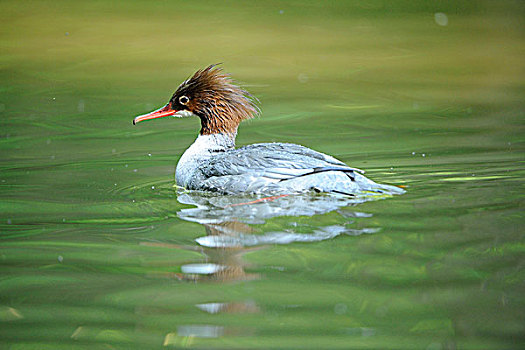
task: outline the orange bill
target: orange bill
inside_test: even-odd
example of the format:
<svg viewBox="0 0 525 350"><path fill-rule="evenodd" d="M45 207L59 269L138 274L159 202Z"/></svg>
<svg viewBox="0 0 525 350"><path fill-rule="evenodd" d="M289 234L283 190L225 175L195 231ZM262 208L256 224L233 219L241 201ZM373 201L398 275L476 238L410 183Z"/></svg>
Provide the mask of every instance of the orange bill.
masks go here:
<svg viewBox="0 0 525 350"><path fill-rule="evenodd" d="M152 112L142 115L138 116L134 118L133 123L135 125L140 122L153 119L166 117L173 116L178 111L171 108L170 103L168 103L168 104L161 108Z"/></svg>

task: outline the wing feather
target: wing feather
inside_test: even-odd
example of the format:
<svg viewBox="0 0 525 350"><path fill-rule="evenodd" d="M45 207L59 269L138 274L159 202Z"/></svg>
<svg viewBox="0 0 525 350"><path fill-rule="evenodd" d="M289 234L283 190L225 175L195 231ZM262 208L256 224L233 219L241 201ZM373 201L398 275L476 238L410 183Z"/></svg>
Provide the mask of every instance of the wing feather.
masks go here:
<svg viewBox="0 0 525 350"><path fill-rule="evenodd" d="M335 158L300 145L280 143L265 143L252 145L215 154L208 162L201 164L200 170L207 183L211 187L239 187L248 186L263 187L270 184L312 174L328 171L340 171L346 173L353 181L354 171L363 172L358 169L349 167Z"/></svg>

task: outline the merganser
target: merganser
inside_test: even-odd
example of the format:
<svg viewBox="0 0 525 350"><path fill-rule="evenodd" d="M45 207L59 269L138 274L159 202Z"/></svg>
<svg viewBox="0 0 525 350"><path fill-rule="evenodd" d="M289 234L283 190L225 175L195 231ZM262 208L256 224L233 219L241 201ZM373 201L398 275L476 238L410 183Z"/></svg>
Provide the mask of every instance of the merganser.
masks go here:
<svg viewBox="0 0 525 350"><path fill-rule="evenodd" d="M182 155L177 165L175 177L178 186L191 190L198 190L216 192L223 194L273 194L296 193L309 191L335 193L352 196L368 191L392 194L400 194L404 192L400 187L378 184L365 177L362 170L351 167L333 157L296 144L284 143L262 143L235 148L235 139L240 122L253 117L259 114L258 100L235 84L228 74L216 65L212 65L200 70L180 85L166 105L152 112L134 118L133 124L148 120L166 117L183 117L198 116L201 122L201 130L196 140Z"/></svg>

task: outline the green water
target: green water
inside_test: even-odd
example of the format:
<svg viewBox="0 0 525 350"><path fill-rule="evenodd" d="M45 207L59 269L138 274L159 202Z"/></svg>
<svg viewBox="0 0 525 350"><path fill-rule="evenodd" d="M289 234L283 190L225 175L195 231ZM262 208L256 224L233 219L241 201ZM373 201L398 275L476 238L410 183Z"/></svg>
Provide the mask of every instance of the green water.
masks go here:
<svg viewBox="0 0 525 350"><path fill-rule="evenodd" d="M524 145L525 7L521 1L496 1L199 2L131 2L1 1L0 6L0 348L5 349L158 349L164 348L281 349L516 349L525 347ZM217 61L261 101L262 117L242 124L237 145L271 141L296 142L335 156L380 182L406 186L406 195L344 205L318 212L324 196L234 206L243 199L194 197L173 187L175 163L199 131L197 119L168 119L132 126L132 118L165 104L178 84L196 70ZM202 245L202 238L243 238L230 246ZM190 201L204 201L208 205L197 210ZM272 215L285 206L283 215Z"/></svg>

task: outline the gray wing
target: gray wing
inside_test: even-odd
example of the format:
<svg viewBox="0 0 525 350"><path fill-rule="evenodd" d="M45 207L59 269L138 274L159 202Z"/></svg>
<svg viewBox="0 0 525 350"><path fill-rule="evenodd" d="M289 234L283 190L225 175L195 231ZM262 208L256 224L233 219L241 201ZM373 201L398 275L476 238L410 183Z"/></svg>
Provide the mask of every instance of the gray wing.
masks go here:
<svg viewBox="0 0 525 350"><path fill-rule="evenodd" d="M349 167L339 160L327 155L296 144L274 143L266 143L262 144L256 144L216 154L207 162L201 165L200 170L207 180L207 186L222 188L227 187L236 188L240 191L250 191L274 183L288 180L303 176L329 171L342 171L352 179L354 178L354 171L363 172L358 169Z"/></svg>

